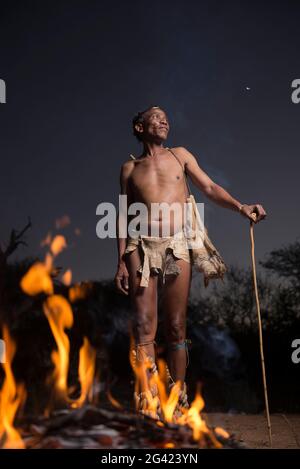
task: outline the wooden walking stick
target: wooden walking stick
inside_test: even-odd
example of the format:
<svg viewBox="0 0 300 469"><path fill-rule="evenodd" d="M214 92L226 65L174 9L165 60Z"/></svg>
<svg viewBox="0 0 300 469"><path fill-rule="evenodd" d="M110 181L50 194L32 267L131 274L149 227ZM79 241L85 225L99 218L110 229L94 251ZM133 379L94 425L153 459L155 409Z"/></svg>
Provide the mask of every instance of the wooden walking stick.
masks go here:
<svg viewBox="0 0 300 469"><path fill-rule="evenodd" d="M254 223L251 219L250 224L251 251L252 262L253 280L255 293L257 314L258 322L259 333L260 351L263 381L265 402L266 413L268 430L269 434L270 447L272 448L272 436L270 416L269 410L268 395L266 377L264 355L263 344L262 327L260 310L260 306L258 294L256 274L256 270L254 248L255 247L254 240ZM254 221L255 220L256 218L256 214L254 212L252 215Z"/></svg>

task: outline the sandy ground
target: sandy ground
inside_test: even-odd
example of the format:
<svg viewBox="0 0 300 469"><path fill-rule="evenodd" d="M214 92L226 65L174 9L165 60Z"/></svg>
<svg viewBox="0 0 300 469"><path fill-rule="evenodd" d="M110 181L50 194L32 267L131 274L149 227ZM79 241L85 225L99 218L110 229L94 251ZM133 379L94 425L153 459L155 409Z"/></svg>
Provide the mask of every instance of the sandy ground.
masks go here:
<svg viewBox="0 0 300 469"><path fill-rule="evenodd" d="M250 448L269 448L269 435L265 416L262 414L257 415L212 413L207 413L203 414L208 422L212 427L219 426L225 429L228 433L235 435L235 439ZM273 443L273 448L296 449L300 449L300 414L271 414L271 420Z"/></svg>

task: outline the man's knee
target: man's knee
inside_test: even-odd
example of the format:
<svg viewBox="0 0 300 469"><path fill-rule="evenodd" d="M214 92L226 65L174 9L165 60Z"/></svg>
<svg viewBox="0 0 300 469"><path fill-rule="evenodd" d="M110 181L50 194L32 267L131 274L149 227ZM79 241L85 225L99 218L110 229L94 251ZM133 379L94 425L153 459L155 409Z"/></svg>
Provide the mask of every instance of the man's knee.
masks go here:
<svg viewBox="0 0 300 469"><path fill-rule="evenodd" d="M179 342L183 342L185 338L185 321L178 319L174 320L172 320L169 324L167 328L167 340L170 342L178 343Z"/></svg>
<svg viewBox="0 0 300 469"><path fill-rule="evenodd" d="M147 309L143 309L145 310L139 310L138 314L135 316L134 325L135 330L138 337L145 337L152 336L155 331L155 323L156 325L154 314L150 311Z"/></svg>

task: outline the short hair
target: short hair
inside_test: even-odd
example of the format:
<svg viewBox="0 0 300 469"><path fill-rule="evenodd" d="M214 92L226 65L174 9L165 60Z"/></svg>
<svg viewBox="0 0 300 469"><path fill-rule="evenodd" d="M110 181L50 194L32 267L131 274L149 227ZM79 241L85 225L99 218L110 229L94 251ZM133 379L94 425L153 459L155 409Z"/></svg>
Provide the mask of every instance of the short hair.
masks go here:
<svg viewBox="0 0 300 469"><path fill-rule="evenodd" d="M162 109L158 106L151 106L146 109L137 113L132 120L133 134L137 139L140 143L142 140L140 133L135 129L135 125L138 123L142 123L143 124L145 120L145 114L150 110L154 108Z"/></svg>

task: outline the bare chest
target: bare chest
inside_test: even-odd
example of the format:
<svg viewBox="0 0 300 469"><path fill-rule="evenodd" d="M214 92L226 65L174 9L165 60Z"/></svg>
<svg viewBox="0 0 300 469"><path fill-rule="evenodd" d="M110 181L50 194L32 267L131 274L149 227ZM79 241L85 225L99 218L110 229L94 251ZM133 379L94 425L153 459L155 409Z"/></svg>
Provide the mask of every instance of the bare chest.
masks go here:
<svg viewBox="0 0 300 469"><path fill-rule="evenodd" d="M173 157L173 159L168 155L163 155L157 158L137 160L129 180L133 193L137 196L141 196L149 194L149 192L156 196L160 195L165 197L168 192L173 195L177 192L180 195L184 189L184 175L180 164Z"/></svg>

